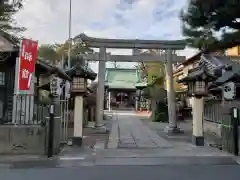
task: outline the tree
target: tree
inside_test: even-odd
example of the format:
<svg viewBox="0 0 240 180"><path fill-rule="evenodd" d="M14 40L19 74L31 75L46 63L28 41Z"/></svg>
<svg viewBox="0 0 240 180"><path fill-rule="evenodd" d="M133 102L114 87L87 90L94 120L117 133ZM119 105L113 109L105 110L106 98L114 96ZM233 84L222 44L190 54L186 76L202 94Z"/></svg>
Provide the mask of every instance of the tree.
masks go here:
<svg viewBox="0 0 240 180"><path fill-rule="evenodd" d="M5 3L0 5L0 33L8 34L9 37L7 38L14 38L18 37L14 34L21 32L25 30L25 28L17 26L14 18L15 14L23 7L22 2L22 0L17 0L19 1L14 1L11 3Z"/></svg>
<svg viewBox="0 0 240 180"><path fill-rule="evenodd" d="M187 10L182 10L181 15L182 24L183 30L183 35L186 36L187 41L190 46L200 49L212 48L214 46L218 46L219 49L236 44L240 43L240 23L239 19L240 15L240 1L232 0L226 0L222 1L216 0L190 0L188 6Z"/></svg>
<svg viewBox="0 0 240 180"><path fill-rule="evenodd" d="M143 80L147 78L148 73L147 69L147 65L143 62L140 62L136 64L136 66L135 64L136 70L137 68L140 73L141 79Z"/></svg>
<svg viewBox="0 0 240 180"><path fill-rule="evenodd" d="M64 67L66 67L68 63L69 42L70 41L65 41L64 43L46 44L44 44L40 46L38 51L38 55L51 63L56 64L60 62L62 62ZM77 63L75 62L81 61L85 66L85 61L82 59L81 54L91 53L94 51L82 43L75 43L71 45L71 58L70 56L71 62L71 66L75 65Z"/></svg>
<svg viewBox="0 0 240 180"><path fill-rule="evenodd" d="M75 65L77 61L82 61L83 65L86 65L86 63L81 56L81 55L89 53L93 53L93 50L90 48L84 45L86 44L83 43L75 43L71 45L71 66ZM61 51L65 52L64 55L64 66L66 66L68 62L68 55L69 45L67 41L66 41L63 47L63 50Z"/></svg>
<svg viewBox="0 0 240 180"><path fill-rule="evenodd" d="M55 46L50 44L44 44L40 46L38 50L38 56L42 58L43 58L51 63L55 64L57 60L58 56L58 54L57 54Z"/></svg>

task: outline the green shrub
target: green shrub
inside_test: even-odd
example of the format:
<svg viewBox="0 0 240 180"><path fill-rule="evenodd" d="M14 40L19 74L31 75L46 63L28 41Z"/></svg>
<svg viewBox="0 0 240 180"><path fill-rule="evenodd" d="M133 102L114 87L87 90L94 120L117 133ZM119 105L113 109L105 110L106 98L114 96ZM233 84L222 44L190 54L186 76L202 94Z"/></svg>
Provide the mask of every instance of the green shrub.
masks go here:
<svg viewBox="0 0 240 180"><path fill-rule="evenodd" d="M168 122L168 115L167 117L166 113L162 112L160 113L156 113L155 117L153 121L156 122Z"/></svg>
<svg viewBox="0 0 240 180"><path fill-rule="evenodd" d="M166 104L167 103L161 102L159 102L155 111L156 112L152 112L154 113L154 117L152 119L153 122L168 122L168 108Z"/></svg>

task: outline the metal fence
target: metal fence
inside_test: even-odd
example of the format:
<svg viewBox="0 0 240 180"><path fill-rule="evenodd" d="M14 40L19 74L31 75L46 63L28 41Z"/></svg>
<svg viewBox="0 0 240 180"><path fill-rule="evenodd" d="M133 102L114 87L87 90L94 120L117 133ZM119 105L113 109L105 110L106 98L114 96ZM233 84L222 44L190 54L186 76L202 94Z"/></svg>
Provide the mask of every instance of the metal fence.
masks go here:
<svg viewBox="0 0 240 180"><path fill-rule="evenodd" d="M8 114L9 118L7 119L12 119L12 121L10 123L17 125L28 125L39 124L43 123L45 118L48 113L48 106L40 103L36 97L32 95L15 95L14 94L12 104L13 102L12 112L9 112Z"/></svg>
<svg viewBox="0 0 240 180"><path fill-rule="evenodd" d="M60 119L61 123L60 132L60 139L61 143L67 143L68 139L68 125L70 117L69 104L69 103L68 99L64 99L60 100Z"/></svg>
<svg viewBox="0 0 240 180"><path fill-rule="evenodd" d="M222 124L223 118L223 116L221 114L221 100L212 99L210 100L206 100L204 103L204 116L205 120L220 124Z"/></svg>

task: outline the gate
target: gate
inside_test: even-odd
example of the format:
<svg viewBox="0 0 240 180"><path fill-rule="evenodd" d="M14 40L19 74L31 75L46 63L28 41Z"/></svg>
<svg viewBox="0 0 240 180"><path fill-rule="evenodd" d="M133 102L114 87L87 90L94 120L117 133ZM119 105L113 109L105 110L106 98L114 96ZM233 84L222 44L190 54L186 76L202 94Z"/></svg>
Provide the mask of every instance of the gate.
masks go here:
<svg viewBox="0 0 240 180"><path fill-rule="evenodd" d="M60 106L61 110L60 117L61 117L60 119L61 123L60 130L60 142L64 144L66 144L68 141L68 125L70 116L69 113L69 100L67 99L64 99L60 100Z"/></svg>

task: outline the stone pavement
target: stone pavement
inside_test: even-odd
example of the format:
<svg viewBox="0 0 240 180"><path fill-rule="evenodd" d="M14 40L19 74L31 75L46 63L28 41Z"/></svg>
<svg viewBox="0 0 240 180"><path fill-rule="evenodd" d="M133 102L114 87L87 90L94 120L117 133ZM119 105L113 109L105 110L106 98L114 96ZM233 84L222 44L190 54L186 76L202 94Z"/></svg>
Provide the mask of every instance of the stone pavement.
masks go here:
<svg viewBox="0 0 240 180"><path fill-rule="evenodd" d="M150 129L146 126L140 121L138 116L118 115L114 115L113 117L113 121L115 121L113 124L111 133L110 138L111 136L111 141L114 141L118 143L115 143L116 148L133 148L137 149L150 148L158 148L163 147L161 148L171 147L171 146L167 141L163 139L155 132ZM112 146L108 147L111 148L115 148Z"/></svg>
<svg viewBox="0 0 240 180"><path fill-rule="evenodd" d="M194 146L191 142L192 134L188 131L181 135L167 136L164 132L164 128L168 124L160 123L155 123L142 121L143 117L138 116L133 114L129 115L126 113L116 113L116 111L113 115L113 123L109 141L108 145L108 149L99 153L104 157L155 157L174 157L178 156L182 157L184 156L188 157L193 156L229 156L227 157L233 156L227 153L221 151L216 148L209 147L207 144L203 147L198 147Z"/></svg>

